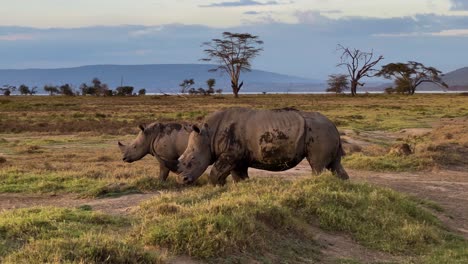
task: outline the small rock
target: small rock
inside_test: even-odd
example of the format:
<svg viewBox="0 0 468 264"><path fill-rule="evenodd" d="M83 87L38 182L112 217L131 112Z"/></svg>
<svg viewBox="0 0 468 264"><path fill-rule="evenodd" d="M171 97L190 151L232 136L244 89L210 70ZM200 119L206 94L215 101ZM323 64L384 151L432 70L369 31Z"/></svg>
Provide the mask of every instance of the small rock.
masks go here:
<svg viewBox="0 0 468 264"><path fill-rule="evenodd" d="M403 144L397 144L393 146L392 147L389 152L389 154L391 154L399 156L407 156L413 153L409 144L405 143L401 143Z"/></svg>

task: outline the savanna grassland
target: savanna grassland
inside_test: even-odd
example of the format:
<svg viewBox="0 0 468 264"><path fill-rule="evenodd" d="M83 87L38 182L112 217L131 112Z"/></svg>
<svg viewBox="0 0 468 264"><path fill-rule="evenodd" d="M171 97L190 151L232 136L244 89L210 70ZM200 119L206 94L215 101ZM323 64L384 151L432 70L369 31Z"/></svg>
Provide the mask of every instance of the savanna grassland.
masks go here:
<svg viewBox="0 0 468 264"><path fill-rule="evenodd" d="M468 263L468 96L449 94L411 96L389 95L362 95L357 97L326 95L244 95L237 99L227 96L64 97L58 96L0 97L0 263L305 263ZM291 107L306 111L319 111L334 121L340 130L347 154L343 162L351 177L350 181L344 182L327 173L317 177L311 175L307 163L287 172L273 173L252 170L248 181L236 184L230 181L223 187L213 187L202 177L194 186L180 186L172 173L167 182L159 182L157 162L149 156L138 162L127 164L122 161L117 145L118 140L128 142L135 137L140 123L173 122L200 123L207 114L219 109L238 106L267 109ZM410 153L403 153L405 143Z"/></svg>

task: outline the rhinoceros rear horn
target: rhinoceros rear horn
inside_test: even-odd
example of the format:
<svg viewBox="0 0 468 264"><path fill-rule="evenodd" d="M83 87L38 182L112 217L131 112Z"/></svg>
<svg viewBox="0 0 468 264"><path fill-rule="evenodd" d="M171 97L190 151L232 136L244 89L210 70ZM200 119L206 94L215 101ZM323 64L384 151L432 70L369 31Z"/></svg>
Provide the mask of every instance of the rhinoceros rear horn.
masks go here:
<svg viewBox="0 0 468 264"><path fill-rule="evenodd" d="M146 127L146 124L140 124L139 127L142 131L144 131Z"/></svg>

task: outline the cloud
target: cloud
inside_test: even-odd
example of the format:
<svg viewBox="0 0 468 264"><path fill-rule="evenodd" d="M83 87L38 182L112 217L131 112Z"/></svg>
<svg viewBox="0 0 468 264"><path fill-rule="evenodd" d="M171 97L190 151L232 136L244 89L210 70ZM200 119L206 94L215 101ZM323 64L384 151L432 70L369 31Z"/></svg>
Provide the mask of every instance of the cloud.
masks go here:
<svg viewBox="0 0 468 264"><path fill-rule="evenodd" d="M451 10L453 11L464 10L468 10L468 1L466 0L451 0Z"/></svg>
<svg viewBox="0 0 468 264"><path fill-rule="evenodd" d="M432 33L433 36L448 37L468 37L468 29L453 29L449 30L444 30L436 33Z"/></svg>
<svg viewBox="0 0 468 264"><path fill-rule="evenodd" d="M251 11L246 11L248 12L244 12L243 14L248 15L258 15L262 13L263 12Z"/></svg>
<svg viewBox="0 0 468 264"><path fill-rule="evenodd" d="M430 32L426 33L418 32L403 33L385 34L376 34L372 36L381 37L398 37L396 38L403 37L425 37L429 36L434 37L468 37L468 29L447 29L449 30L444 30L436 32Z"/></svg>
<svg viewBox="0 0 468 264"><path fill-rule="evenodd" d="M261 14L243 17L252 19L249 23L234 27L217 28L197 25L167 24L159 26L145 26L139 25L127 26L41 29L27 28L0 27L0 51L5 50L0 61L0 68L60 67L93 64L140 64L163 63L169 64L186 63L200 63L199 59L204 57L202 43L220 36L224 31L237 32L248 32L258 36L265 42L263 53L253 61L253 68L313 78L325 78L328 74L337 73L336 64L339 57L335 51L337 43L365 50L373 50L386 57L386 62L415 60L444 70L452 70L458 67L468 66L468 54L466 50L468 43L468 16L446 16L430 14L395 18L377 18L349 17L331 18L325 13L313 10L296 12L296 23L283 23L273 20L267 15L276 15L270 11L255 10ZM12 42L21 38L34 40Z"/></svg>
<svg viewBox="0 0 468 264"><path fill-rule="evenodd" d="M140 37L149 35L153 35L154 34L162 31L163 29L163 27L161 26L157 26L155 27L150 27L139 29L136 30L129 33L130 36L136 37Z"/></svg>
<svg viewBox="0 0 468 264"><path fill-rule="evenodd" d="M3 35L0 35L0 41L21 41L28 40L32 40L36 37L32 34L7 34Z"/></svg>
<svg viewBox="0 0 468 264"><path fill-rule="evenodd" d="M285 4L278 1L274 1L260 2L252 0L239 0L240 1L214 3L207 5L200 5L200 7L230 7L249 6L259 6L276 5Z"/></svg>

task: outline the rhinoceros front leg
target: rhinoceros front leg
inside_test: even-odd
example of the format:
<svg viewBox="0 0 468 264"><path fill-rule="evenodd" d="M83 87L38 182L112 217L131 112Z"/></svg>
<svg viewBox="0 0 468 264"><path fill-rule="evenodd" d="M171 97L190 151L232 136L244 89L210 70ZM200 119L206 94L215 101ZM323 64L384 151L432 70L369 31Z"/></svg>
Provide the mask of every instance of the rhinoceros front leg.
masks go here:
<svg viewBox="0 0 468 264"><path fill-rule="evenodd" d="M231 172L232 177L235 182L240 182L238 181L244 180L249 178L248 173L248 167L246 166L239 166L235 168L234 168Z"/></svg>
<svg viewBox="0 0 468 264"><path fill-rule="evenodd" d="M167 168L164 164L160 164L160 166L159 171L160 169L159 179L162 181L166 181L166 180L168 176L170 171L169 168Z"/></svg>
<svg viewBox="0 0 468 264"><path fill-rule="evenodd" d="M214 185L223 185L226 183L226 179L227 177L236 166L234 157L230 155L226 154L222 154L214 164L211 170L209 178L210 178L210 182Z"/></svg>

